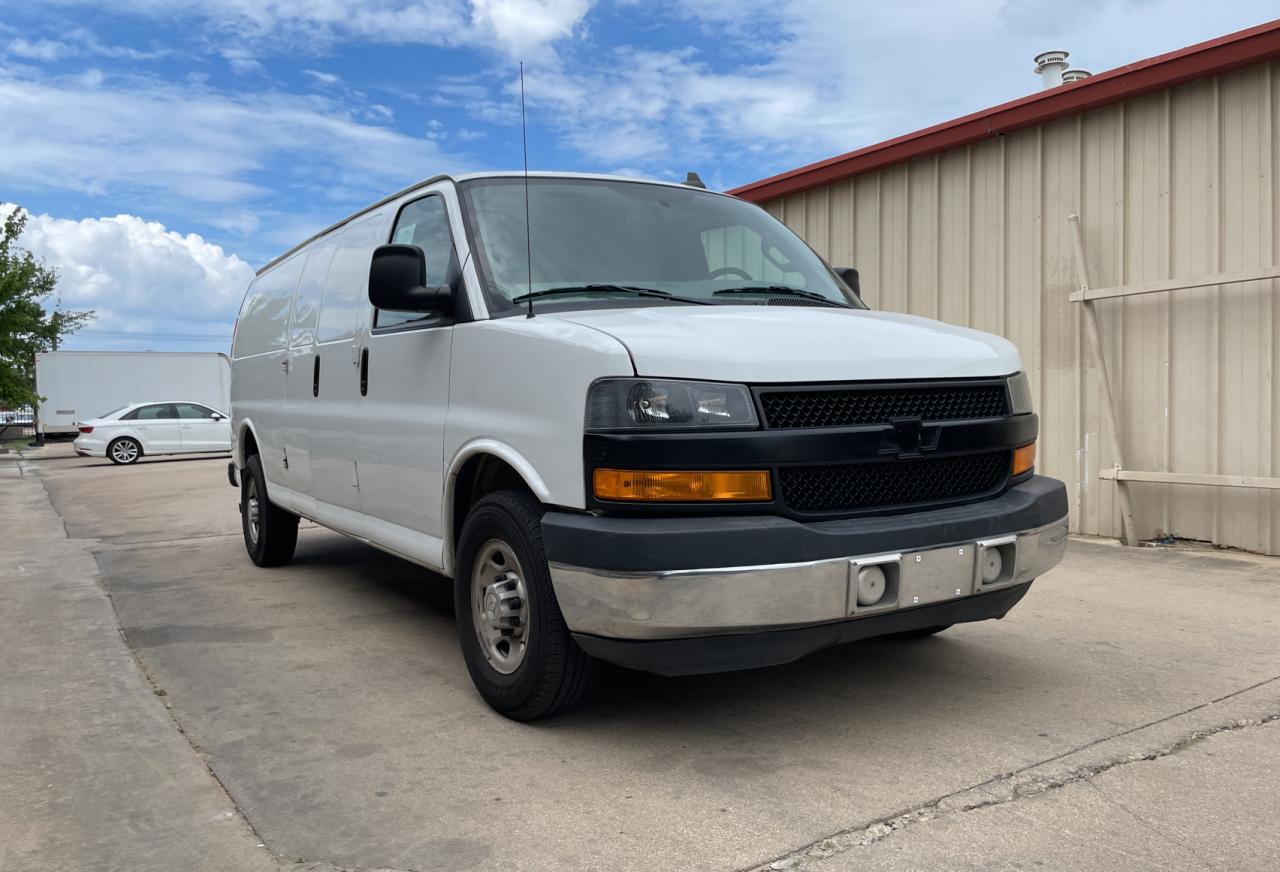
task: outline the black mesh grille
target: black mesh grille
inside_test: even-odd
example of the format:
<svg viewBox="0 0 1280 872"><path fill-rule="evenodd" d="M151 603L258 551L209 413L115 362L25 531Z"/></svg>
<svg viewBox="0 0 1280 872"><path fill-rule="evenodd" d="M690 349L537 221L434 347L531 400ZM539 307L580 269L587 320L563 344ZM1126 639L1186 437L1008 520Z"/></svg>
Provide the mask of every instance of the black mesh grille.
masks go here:
<svg viewBox="0 0 1280 872"><path fill-rule="evenodd" d="M760 393L766 427L773 429L858 426L885 424L898 417L919 417L925 421L942 421L1000 417L1008 414L1007 395L1003 383L992 384L821 389L817 390L770 390Z"/></svg>
<svg viewBox="0 0 1280 872"><path fill-rule="evenodd" d="M1003 486L1010 472L1011 456L1009 450L988 453L904 461L891 461L804 467L782 467L779 471L781 495L786 505L795 512L821 512L852 511L947 502L985 495Z"/></svg>

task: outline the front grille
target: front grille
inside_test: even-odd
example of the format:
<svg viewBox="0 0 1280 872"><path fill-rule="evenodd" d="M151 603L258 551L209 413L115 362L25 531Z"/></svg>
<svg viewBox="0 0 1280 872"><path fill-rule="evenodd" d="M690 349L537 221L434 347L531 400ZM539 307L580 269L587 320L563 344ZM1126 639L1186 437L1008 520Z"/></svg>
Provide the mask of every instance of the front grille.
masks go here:
<svg viewBox="0 0 1280 872"><path fill-rule="evenodd" d="M1004 450L987 453L904 461L886 461L849 464L779 468L781 496L790 510L801 513L846 512L946 503L988 495L1004 485L1010 472L1011 453Z"/></svg>
<svg viewBox="0 0 1280 872"><path fill-rule="evenodd" d="M772 389L762 390L760 396L766 427L771 429L839 427L886 424L898 417L918 417L925 421L945 421L1000 417L1008 414L1007 392L1003 383L949 385L858 387L782 390Z"/></svg>

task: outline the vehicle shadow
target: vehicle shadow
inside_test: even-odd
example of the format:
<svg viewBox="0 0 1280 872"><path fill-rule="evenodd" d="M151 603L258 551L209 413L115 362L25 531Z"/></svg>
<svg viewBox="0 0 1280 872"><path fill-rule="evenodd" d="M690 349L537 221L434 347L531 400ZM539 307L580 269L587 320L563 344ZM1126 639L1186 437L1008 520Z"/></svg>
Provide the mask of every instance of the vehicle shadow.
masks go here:
<svg viewBox="0 0 1280 872"><path fill-rule="evenodd" d="M576 710L533 724L531 728L585 733L641 731L646 745L660 737L736 734L751 724L784 724L787 735L831 736L854 727L886 736L910 734L914 725L937 721L940 706L979 729L988 717L1015 718L1024 700L1067 678L1064 668L1015 656L1025 636L979 630L996 626L994 622L957 626L937 636L920 639L877 638L821 650L783 665L720 674L669 677L599 663L593 691ZM451 580L359 543L332 535L301 548L292 566L299 572L323 568L334 584L368 586L371 597L417 624L438 649L439 633L448 634L447 646L456 644ZM455 668L465 670L459 657Z"/></svg>
<svg viewBox="0 0 1280 872"><path fill-rule="evenodd" d="M74 454L55 454L44 456L37 454L30 454L23 457L28 460L41 463L62 463L72 461L85 468L113 467L122 465L112 463L109 459L83 456ZM221 460L225 462L231 456L226 453L218 454L183 455L169 455L150 457L144 455L133 464L123 465L124 468L150 465Z"/></svg>

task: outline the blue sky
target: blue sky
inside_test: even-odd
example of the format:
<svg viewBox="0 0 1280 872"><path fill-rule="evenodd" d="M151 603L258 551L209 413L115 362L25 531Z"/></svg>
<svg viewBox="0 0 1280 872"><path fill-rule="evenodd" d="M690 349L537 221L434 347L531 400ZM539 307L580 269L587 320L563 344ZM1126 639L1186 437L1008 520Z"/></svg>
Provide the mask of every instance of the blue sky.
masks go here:
<svg viewBox="0 0 1280 872"><path fill-rule="evenodd" d="M414 180L440 172L519 167L518 61L526 65L531 167L674 178L694 168L715 188L733 186L1032 92L1038 88L1030 58L1047 47L1072 50L1072 62L1096 72L1263 22L1275 14L1273 0L1210 4L1180 0L989 0L875 3L798 0L96 0L0 0L0 203L19 204L33 214L24 243L61 270L62 304L96 309L99 317L68 347L226 350L239 301L255 267L317 229Z"/></svg>

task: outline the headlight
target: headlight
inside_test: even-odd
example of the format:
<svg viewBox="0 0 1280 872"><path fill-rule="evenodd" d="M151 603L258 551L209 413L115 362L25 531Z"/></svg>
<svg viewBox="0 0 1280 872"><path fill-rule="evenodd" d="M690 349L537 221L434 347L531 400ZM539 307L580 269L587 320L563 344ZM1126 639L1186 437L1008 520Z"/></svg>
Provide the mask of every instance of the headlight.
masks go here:
<svg viewBox="0 0 1280 872"><path fill-rule="evenodd" d="M1010 412L1015 415L1033 412L1030 380L1025 372L1020 372L1008 378L1008 386L1010 401Z"/></svg>
<svg viewBox="0 0 1280 872"><path fill-rule="evenodd" d="M744 385L684 381L619 378L599 380L592 385L588 393L585 428L589 431L641 428L672 428L683 429L728 427L744 429L757 427L757 419L750 393Z"/></svg>

